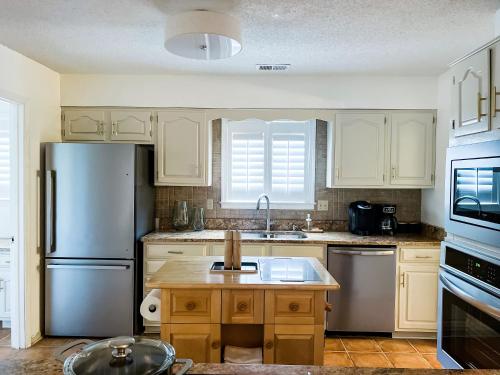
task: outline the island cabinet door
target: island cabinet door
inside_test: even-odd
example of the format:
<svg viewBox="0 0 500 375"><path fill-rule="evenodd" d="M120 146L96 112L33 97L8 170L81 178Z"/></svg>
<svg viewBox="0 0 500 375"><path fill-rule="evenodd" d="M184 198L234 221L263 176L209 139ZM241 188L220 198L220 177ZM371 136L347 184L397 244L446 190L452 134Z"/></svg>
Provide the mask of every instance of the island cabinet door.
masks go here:
<svg viewBox="0 0 500 375"><path fill-rule="evenodd" d="M177 358L189 358L198 363L220 363L221 359L221 324L161 324L161 340L168 342L175 348Z"/></svg>
<svg viewBox="0 0 500 375"><path fill-rule="evenodd" d="M221 290L201 289L164 289L162 293L161 323L220 323L221 319Z"/></svg>
<svg viewBox="0 0 500 375"><path fill-rule="evenodd" d="M307 365L323 365L324 329L324 325L278 325L266 324L264 330L264 364Z"/></svg>
<svg viewBox="0 0 500 375"><path fill-rule="evenodd" d="M264 290L232 290L226 289L222 291L222 324L263 324L264 299Z"/></svg>

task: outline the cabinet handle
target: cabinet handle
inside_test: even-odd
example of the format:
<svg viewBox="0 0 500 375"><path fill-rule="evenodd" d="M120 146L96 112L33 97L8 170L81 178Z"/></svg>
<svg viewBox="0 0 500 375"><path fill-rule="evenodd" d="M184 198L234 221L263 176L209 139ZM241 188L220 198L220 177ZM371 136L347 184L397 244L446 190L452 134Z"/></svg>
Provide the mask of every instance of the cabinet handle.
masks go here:
<svg viewBox="0 0 500 375"><path fill-rule="evenodd" d="M245 302L239 302L237 305L237 310L241 312L246 311L248 308L248 304Z"/></svg>
<svg viewBox="0 0 500 375"><path fill-rule="evenodd" d="M400 283L403 288L405 287L405 272L403 272L400 277L401 278L401 282Z"/></svg>
<svg viewBox="0 0 500 375"><path fill-rule="evenodd" d="M104 125L103 121L100 121L99 126L99 130L100 128L99 133L100 135L104 135Z"/></svg>
<svg viewBox="0 0 500 375"><path fill-rule="evenodd" d="M270 349L272 349L274 345L273 341L270 340L265 343L265 348L269 350Z"/></svg>
<svg viewBox="0 0 500 375"><path fill-rule="evenodd" d="M220 341L216 340L217 341L213 341L211 345L212 349L217 350L215 349L219 349L220 345Z"/></svg>
<svg viewBox="0 0 500 375"><path fill-rule="evenodd" d="M196 307L196 303L191 301L191 302L186 303L185 307L186 307L187 310L191 311L195 309Z"/></svg>
<svg viewBox="0 0 500 375"><path fill-rule="evenodd" d="M500 109L497 109L496 104L496 96L499 95L500 95L500 92L496 91L496 86L493 87L493 91L491 94L492 102L491 100L492 105L491 112L492 117L496 117L496 113L500 111Z"/></svg>
<svg viewBox="0 0 500 375"><path fill-rule="evenodd" d="M430 256L426 256L416 255L415 258L420 259L428 259L433 257Z"/></svg>
<svg viewBox="0 0 500 375"><path fill-rule="evenodd" d="M117 126L116 122L112 122L112 133L113 135L117 135L116 124Z"/></svg>
<svg viewBox="0 0 500 375"><path fill-rule="evenodd" d="M332 304L327 302L328 301L324 301L325 307L325 311L329 312L333 311L332 310L333 305Z"/></svg>
<svg viewBox="0 0 500 375"><path fill-rule="evenodd" d="M392 179L395 179L396 177L396 167L394 166L392 166Z"/></svg>
<svg viewBox="0 0 500 375"><path fill-rule="evenodd" d="M173 254L183 254L183 251L168 251L168 253Z"/></svg>
<svg viewBox="0 0 500 375"><path fill-rule="evenodd" d="M482 117L487 115L488 114L483 114L482 111L481 104L483 100L487 100L487 98L482 98L480 92L478 92L477 97L477 118L478 122L480 122Z"/></svg>
<svg viewBox="0 0 500 375"><path fill-rule="evenodd" d="M299 304L294 302L293 302L289 304L289 310L293 312L297 312L299 309Z"/></svg>

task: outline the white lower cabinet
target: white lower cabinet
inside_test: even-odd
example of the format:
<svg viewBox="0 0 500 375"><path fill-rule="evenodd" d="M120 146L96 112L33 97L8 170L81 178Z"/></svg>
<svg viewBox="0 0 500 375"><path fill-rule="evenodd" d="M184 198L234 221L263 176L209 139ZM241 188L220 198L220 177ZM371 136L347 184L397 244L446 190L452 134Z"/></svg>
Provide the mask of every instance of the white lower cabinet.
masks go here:
<svg viewBox="0 0 500 375"><path fill-rule="evenodd" d="M0 267L0 320L5 321L5 320L10 321L10 294L11 290L10 283L10 267Z"/></svg>
<svg viewBox="0 0 500 375"><path fill-rule="evenodd" d="M438 293L439 248L423 249L411 248L407 249L403 248L400 251L397 272L396 325L396 331L427 332L432 332L436 331L437 325L437 315Z"/></svg>

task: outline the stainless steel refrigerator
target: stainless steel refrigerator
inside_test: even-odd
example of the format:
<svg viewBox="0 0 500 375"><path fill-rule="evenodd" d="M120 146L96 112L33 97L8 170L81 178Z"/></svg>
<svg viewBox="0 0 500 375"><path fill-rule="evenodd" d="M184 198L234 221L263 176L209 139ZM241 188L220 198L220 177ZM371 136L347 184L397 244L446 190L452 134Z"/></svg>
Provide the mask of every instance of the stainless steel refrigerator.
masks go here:
<svg viewBox="0 0 500 375"><path fill-rule="evenodd" d="M141 236L154 228L153 150L151 146L127 144L50 143L42 146L44 165L44 239L45 247L44 298L45 334L52 336L76 336L105 337L135 334L139 328L139 297L142 293Z"/></svg>

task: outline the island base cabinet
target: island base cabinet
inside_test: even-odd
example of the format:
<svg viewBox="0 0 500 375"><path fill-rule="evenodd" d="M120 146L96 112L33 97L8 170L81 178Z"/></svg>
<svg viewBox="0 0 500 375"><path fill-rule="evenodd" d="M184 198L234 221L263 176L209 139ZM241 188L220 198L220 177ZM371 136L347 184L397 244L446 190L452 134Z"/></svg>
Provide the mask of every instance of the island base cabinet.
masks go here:
<svg viewBox="0 0 500 375"><path fill-rule="evenodd" d="M324 329L323 325L280 325L266 324L264 328L264 337L263 360L264 364L313 365L323 365L324 333Z"/></svg>
<svg viewBox="0 0 500 375"><path fill-rule="evenodd" d="M175 348L177 358L190 358L196 363L221 363L221 324L161 324L161 340L168 342Z"/></svg>

